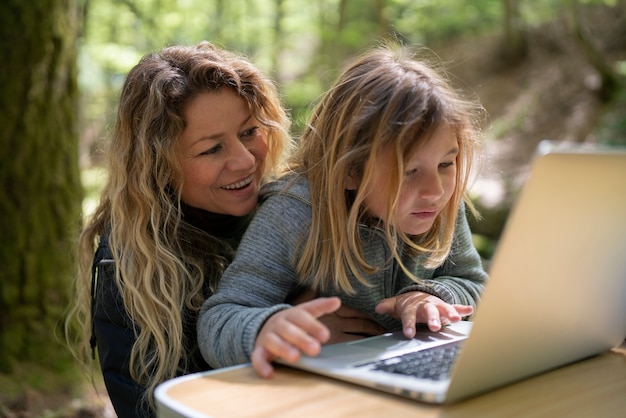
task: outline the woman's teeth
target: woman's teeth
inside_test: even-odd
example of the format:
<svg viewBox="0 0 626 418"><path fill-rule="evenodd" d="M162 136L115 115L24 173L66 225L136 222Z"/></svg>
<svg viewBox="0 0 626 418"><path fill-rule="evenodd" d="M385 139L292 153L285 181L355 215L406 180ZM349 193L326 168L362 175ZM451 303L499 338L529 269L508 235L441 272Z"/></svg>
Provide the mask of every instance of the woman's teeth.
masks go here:
<svg viewBox="0 0 626 418"><path fill-rule="evenodd" d="M230 185L224 186L222 186L223 189L228 190L233 190L242 188L246 186L252 182L253 178L253 176L250 177L244 180Z"/></svg>

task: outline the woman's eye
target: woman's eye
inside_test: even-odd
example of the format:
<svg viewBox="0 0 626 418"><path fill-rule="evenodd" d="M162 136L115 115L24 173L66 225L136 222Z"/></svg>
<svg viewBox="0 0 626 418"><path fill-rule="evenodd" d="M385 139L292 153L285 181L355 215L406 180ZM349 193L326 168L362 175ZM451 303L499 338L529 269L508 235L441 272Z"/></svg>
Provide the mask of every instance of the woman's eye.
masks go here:
<svg viewBox="0 0 626 418"><path fill-rule="evenodd" d="M456 164L455 163L454 161L449 161L451 162L446 162L439 164L440 168L444 169L452 167Z"/></svg>
<svg viewBox="0 0 626 418"><path fill-rule="evenodd" d="M215 146L210 148L200 153L199 155L212 155L218 153L222 148L222 146L221 145L217 145Z"/></svg>
<svg viewBox="0 0 626 418"><path fill-rule="evenodd" d="M240 135L241 138L247 138L255 136L258 130L258 127L253 127L253 128L243 131Z"/></svg>

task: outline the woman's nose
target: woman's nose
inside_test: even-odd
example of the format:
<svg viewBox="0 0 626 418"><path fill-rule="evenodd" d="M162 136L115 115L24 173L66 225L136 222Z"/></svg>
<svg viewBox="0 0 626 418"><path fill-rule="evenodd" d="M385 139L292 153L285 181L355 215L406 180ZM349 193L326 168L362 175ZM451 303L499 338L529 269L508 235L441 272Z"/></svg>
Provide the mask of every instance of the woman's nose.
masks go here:
<svg viewBox="0 0 626 418"><path fill-rule="evenodd" d="M240 171L248 170L255 165L255 157L253 154L241 141L237 140L233 145L229 154L228 168L233 171L242 170Z"/></svg>

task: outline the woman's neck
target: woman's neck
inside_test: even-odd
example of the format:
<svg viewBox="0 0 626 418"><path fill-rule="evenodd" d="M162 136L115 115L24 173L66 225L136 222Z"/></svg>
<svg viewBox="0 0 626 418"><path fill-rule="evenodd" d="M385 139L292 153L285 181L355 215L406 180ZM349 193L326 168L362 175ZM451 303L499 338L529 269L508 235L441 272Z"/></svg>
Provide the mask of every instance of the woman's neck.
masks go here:
<svg viewBox="0 0 626 418"><path fill-rule="evenodd" d="M219 214L196 208L181 202L181 207L185 221L209 234L218 238L227 239L241 236L247 227L254 214L254 211L241 217L224 214Z"/></svg>

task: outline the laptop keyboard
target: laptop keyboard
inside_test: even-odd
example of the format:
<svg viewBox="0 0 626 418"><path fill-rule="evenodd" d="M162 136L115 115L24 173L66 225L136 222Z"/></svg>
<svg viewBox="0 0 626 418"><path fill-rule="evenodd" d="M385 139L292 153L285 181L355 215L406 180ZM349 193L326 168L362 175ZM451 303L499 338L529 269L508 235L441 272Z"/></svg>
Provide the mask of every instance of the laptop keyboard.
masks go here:
<svg viewBox="0 0 626 418"><path fill-rule="evenodd" d="M371 370L376 370L405 375L426 379L437 380L442 380L449 377L452 365L462 346L462 340L454 343L423 350L408 353L366 364L373 369Z"/></svg>

